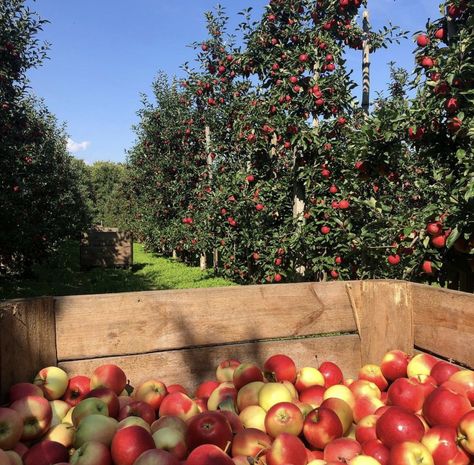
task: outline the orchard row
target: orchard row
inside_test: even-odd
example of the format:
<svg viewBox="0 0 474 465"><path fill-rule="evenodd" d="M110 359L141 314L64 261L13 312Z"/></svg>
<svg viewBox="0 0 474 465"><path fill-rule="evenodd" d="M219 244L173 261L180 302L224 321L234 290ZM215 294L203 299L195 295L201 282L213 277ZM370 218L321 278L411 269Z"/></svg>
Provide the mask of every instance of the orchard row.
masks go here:
<svg viewBox="0 0 474 465"><path fill-rule="evenodd" d="M227 30L227 18L222 10L207 14L208 38L196 42L198 71L185 66L188 78L171 84L164 75L154 83L156 102L145 104L138 129L138 143L129 153L129 203L132 227L151 249L170 254L174 252L191 262L207 260L207 266L241 283L257 283L301 279L333 279L400 278L421 281L444 281L448 267L459 260L466 267L472 266L473 236L473 111L472 86L474 79L472 2L447 1L445 15L428 24L427 30L416 35L414 84L405 71L394 68L388 95L375 101L370 116L361 111L351 92L354 86L343 61L347 50L368 47L374 52L400 36L396 29L363 32L358 22L363 6L361 1L308 0L304 1L271 0L260 20L252 21L246 11L239 31L242 45L237 45ZM409 87L414 86L415 97L407 98Z"/></svg>

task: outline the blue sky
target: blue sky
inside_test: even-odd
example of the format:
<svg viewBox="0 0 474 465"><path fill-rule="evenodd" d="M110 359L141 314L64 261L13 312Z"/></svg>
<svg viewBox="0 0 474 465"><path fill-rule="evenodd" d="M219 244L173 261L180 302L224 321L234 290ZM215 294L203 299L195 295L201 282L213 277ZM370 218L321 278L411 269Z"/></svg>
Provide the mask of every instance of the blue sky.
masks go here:
<svg viewBox="0 0 474 465"><path fill-rule="evenodd" d="M135 135L131 127L138 122L136 113L140 106L140 93L150 93L152 81L160 69L170 75L181 75L180 67L184 62L193 60L194 52L188 45L206 37L203 13L219 3L225 7L229 16L237 22L237 12L252 4L256 16L261 13L267 1L259 0L134 0L27 0L27 4L43 18L49 20L39 38L51 43L49 58L40 68L29 71L30 83L34 93L45 100L47 106L66 126L71 139L70 148L75 155L89 163L98 160L125 161L125 151L134 145ZM437 0L369 0L369 10L374 28L391 22L412 33L423 28L428 18L436 19L439 15ZM411 39L372 55L372 92L384 90L389 79L388 62L393 61L411 71L413 67L413 43ZM348 55L348 64L355 69L354 79L359 80L361 58L360 52Z"/></svg>

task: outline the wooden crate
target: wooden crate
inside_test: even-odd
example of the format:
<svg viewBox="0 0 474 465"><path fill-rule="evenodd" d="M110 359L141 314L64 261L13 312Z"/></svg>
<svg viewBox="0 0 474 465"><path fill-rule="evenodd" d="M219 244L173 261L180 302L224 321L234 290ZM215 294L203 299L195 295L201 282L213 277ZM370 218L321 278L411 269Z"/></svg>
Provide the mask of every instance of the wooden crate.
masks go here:
<svg viewBox="0 0 474 465"><path fill-rule="evenodd" d="M71 374L89 374L102 363L117 363L124 369L133 385L151 377L156 377L168 383L180 383L191 389L199 382L214 376L216 365L220 360L231 357L260 364L271 354L284 353L293 357L298 366L316 365L318 361L329 360L339 363L346 376L355 376L360 366L366 363L379 363L386 350L397 348L410 352L426 351L474 368L474 295L399 281L381 281L310 283L143 292L25 299L6 301L0 305L0 392L3 397L11 383L32 379L39 367L57 364Z"/></svg>
<svg viewBox="0 0 474 465"><path fill-rule="evenodd" d="M133 240L131 232L120 231L116 228L108 228L96 227L82 234L80 245L80 263L81 269L89 269L93 267L113 268L114 267L129 267L133 265Z"/></svg>

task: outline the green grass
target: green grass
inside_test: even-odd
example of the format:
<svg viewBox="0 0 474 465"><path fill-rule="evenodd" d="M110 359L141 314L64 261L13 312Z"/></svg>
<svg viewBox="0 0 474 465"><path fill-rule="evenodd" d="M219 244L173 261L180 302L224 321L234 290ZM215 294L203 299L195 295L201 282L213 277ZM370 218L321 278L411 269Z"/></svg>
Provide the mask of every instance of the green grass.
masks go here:
<svg viewBox="0 0 474 465"><path fill-rule="evenodd" d="M204 272L195 267L190 267L181 263L146 252L141 244L134 244L134 266L130 269L102 269L96 268L89 271L81 271L79 265L79 246L77 242L71 241L63 244L59 249L56 254L43 264L33 267L34 278L0 280L0 299L38 296L45 295L67 295L124 292L132 291L225 286L235 285L230 281L214 276L212 272Z"/></svg>

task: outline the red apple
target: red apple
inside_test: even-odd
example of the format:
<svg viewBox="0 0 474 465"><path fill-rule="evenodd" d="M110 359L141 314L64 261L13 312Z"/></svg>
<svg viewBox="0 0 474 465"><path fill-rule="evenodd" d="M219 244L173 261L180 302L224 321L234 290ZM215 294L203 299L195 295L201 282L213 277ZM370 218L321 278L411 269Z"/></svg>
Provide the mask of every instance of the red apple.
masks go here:
<svg viewBox="0 0 474 465"><path fill-rule="evenodd" d="M232 441L233 436L231 427L226 417L219 412L205 412L194 416L189 420L186 435L186 441L191 451L202 444L213 444L219 447L223 450L226 448L228 442Z"/></svg>
<svg viewBox="0 0 474 465"><path fill-rule="evenodd" d="M357 398L353 410L353 414L355 423L357 423L363 418L369 415L373 414L381 407L385 405L381 400L376 397L363 396Z"/></svg>
<svg viewBox="0 0 474 465"><path fill-rule="evenodd" d="M217 381L212 380L208 380L201 383L197 388L195 393L195 397L198 398L209 398L212 392L218 387L220 383Z"/></svg>
<svg viewBox="0 0 474 465"><path fill-rule="evenodd" d="M361 419L357 424L355 428L355 438L358 442L362 444L370 440L377 439L376 430L376 423L380 415L375 414L371 414Z"/></svg>
<svg viewBox="0 0 474 465"><path fill-rule="evenodd" d="M36 396L28 396L17 400L11 404L10 408L16 411L19 415L23 423L23 430L21 440L28 441L39 438L41 436L47 431L50 425L52 417L52 412L50 404L44 397Z"/></svg>
<svg viewBox="0 0 474 465"><path fill-rule="evenodd" d="M380 441L376 439L372 439L363 443L362 444L362 451L363 453L372 457L379 461L381 465L389 465L390 448L387 447Z"/></svg>
<svg viewBox="0 0 474 465"><path fill-rule="evenodd" d="M67 448L62 444L52 441L45 440L34 445L27 451L23 457L23 461L24 465L46 465L55 464L59 462L67 462L69 458L69 454Z"/></svg>
<svg viewBox="0 0 474 465"><path fill-rule="evenodd" d="M362 446L355 439L345 438L339 438L332 441L324 448L324 459L328 462L334 461L335 462L341 462L346 463L356 456L361 454L362 450Z"/></svg>
<svg viewBox="0 0 474 465"><path fill-rule="evenodd" d="M180 465L181 462L175 457L167 451L158 449L151 449L142 453L136 460L133 465Z"/></svg>
<svg viewBox="0 0 474 465"><path fill-rule="evenodd" d="M211 394L207 402L207 406L208 410L213 411L220 409L221 410L228 410L235 411L236 402L237 394L237 390L232 382L222 382Z"/></svg>
<svg viewBox="0 0 474 465"><path fill-rule="evenodd" d="M445 387L437 387L426 399L423 406L423 415L429 424L431 426L442 425L456 428L461 418L472 409L469 401L466 396Z"/></svg>
<svg viewBox="0 0 474 465"><path fill-rule="evenodd" d="M187 465L234 465L234 463L230 457L220 448L212 444L205 444L198 447L191 452L188 457L185 463Z"/></svg>
<svg viewBox="0 0 474 465"><path fill-rule="evenodd" d="M77 375L69 379L68 385L66 391L63 396L62 399L68 403L72 406L77 405L85 396L90 390L90 378L86 376L81 375Z"/></svg>
<svg viewBox="0 0 474 465"><path fill-rule="evenodd" d="M271 407L267 412L265 419L265 428L267 433L274 438L283 433L293 434L293 435L298 436L303 429L303 424L304 420L303 415L298 407L294 404L290 402L279 402Z"/></svg>
<svg viewBox="0 0 474 465"><path fill-rule="evenodd" d="M111 453L114 465L133 465L135 461L144 451L155 448L155 445L152 436L144 429L139 426L131 426L117 432L113 438L111 446Z"/></svg>
<svg viewBox="0 0 474 465"><path fill-rule="evenodd" d="M267 434L260 430L253 428L247 428L237 433L232 442L232 457L235 457L239 455L254 457L261 454L262 451L267 449L271 446L272 440Z"/></svg>
<svg viewBox="0 0 474 465"><path fill-rule="evenodd" d="M31 383L21 383L17 383L11 386L9 390L9 394L10 404L17 400L23 397L30 396L39 396L44 397L43 391L38 385Z"/></svg>
<svg viewBox="0 0 474 465"><path fill-rule="evenodd" d="M420 47L426 47L430 42L429 37L425 34L419 34L417 37L417 45Z"/></svg>
<svg viewBox="0 0 474 465"><path fill-rule="evenodd" d="M116 365L112 364L107 364L99 366L95 369L92 375L90 383L90 388L93 389L105 387L113 390L117 396L121 394L125 387L127 383L127 379L125 374L121 368Z"/></svg>
<svg viewBox="0 0 474 465"><path fill-rule="evenodd" d="M185 394L189 396L189 394L186 388L180 384L171 384L167 386L167 393L169 394L173 393L178 392Z"/></svg>
<svg viewBox="0 0 474 465"><path fill-rule="evenodd" d="M263 382L264 378L263 372L261 370L256 364L250 363L243 363L236 367L233 373L233 384L237 390L241 389L245 385L254 382L258 381Z"/></svg>
<svg viewBox="0 0 474 465"><path fill-rule="evenodd" d="M380 390L383 391L388 387L388 383L382 373L380 366L373 364L366 364L359 370L358 377L359 380L365 380L370 381L377 385Z"/></svg>
<svg viewBox="0 0 474 465"><path fill-rule="evenodd" d="M142 383L137 389L134 393L134 398L139 401L147 402L157 413L163 399L167 393L167 388L163 382L155 379L151 379Z"/></svg>
<svg viewBox="0 0 474 465"><path fill-rule="evenodd" d="M430 376L432 376L436 381L438 385L441 385L443 382L448 380L452 375L460 370L460 368L446 361L441 360L433 366Z"/></svg>
<svg viewBox="0 0 474 465"><path fill-rule="evenodd" d="M294 384L298 392L299 393L308 387L316 385L323 386L325 385L325 379L321 372L317 369L313 367L304 367L297 371L297 375Z"/></svg>
<svg viewBox="0 0 474 465"><path fill-rule="evenodd" d="M270 381L282 381L286 380L294 384L296 377L296 366L293 360L289 357L285 355L281 354L277 354L272 356L265 361L264 366L264 373L266 378Z"/></svg>
<svg viewBox="0 0 474 465"><path fill-rule="evenodd" d="M424 445L419 442L411 441L406 441L395 444L391 449L389 461L390 465L416 465L420 464L427 465L434 465L434 461L428 449Z"/></svg>
<svg viewBox="0 0 474 465"><path fill-rule="evenodd" d="M325 361L319 366L319 370L323 376L325 380L325 387L329 387L333 385L342 383L343 379L343 374L340 368L334 363L329 361ZM337 257L336 262L337 264Z"/></svg>
<svg viewBox="0 0 474 465"><path fill-rule="evenodd" d="M267 465L285 465L289 464L294 465L307 465L307 456L305 447L302 441L297 437L287 433L282 433L275 438L270 448L267 452L265 457L266 459Z"/></svg>
<svg viewBox="0 0 474 465"><path fill-rule="evenodd" d="M18 412L10 408L4 408L0 407L0 449L8 450L13 448L19 442L23 432L23 422L22 418Z"/></svg>
<svg viewBox="0 0 474 465"><path fill-rule="evenodd" d="M233 359L228 359L230 360L225 360L221 362L218 366L216 370L216 379L220 382L233 382L233 373L235 369L241 364L239 360Z"/></svg>
<svg viewBox="0 0 474 465"><path fill-rule="evenodd" d="M405 377L407 376L407 369L409 358L408 354L400 350L391 350L385 354L380 365L381 370L383 375L387 380L392 381L398 378Z"/></svg>
<svg viewBox="0 0 474 465"><path fill-rule="evenodd" d="M411 358L408 364L407 369L407 373L408 377L415 377L419 375L430 375L431 371L435 364L439 362L439 359L429 354L423 354L418 354Z"/></svg>
<svg viewBox="0 0 474 465"><path fill-rule="evenodd" d="M466 394L471 403L472 406L474 406L474 371L470 370L462 370L455 373L449 378L449 381L453 382L462 386L465 388Z"/></svg>
<svg viewBox="0 0 474 465"><path fill-rule="evenodd" d="M465 414L461 419L458 426L458 435L457 440L464 450L473 455L474 455L474 410L472 410Z"/></svg>
<svg viewBox="0 0 474 465"><path fill-rule="evenodd" d="M414 414L400 407L393 406L384 412L377 421L376 426L376 431L378 439L382 441L383 444L390 448L399 443L406 441L420 441L425 432L423 424L419 418Z"/></svg>
<svg viewBox="0 0 474 465"><path fill-rule="evenodd" d="M466 452L457 445L457 433L455 428L444 426L435 426L426 432L421 442L429 451L433 458L435 465L469 465L470 461Z"/></svg>
<svg viewBox="0 0 474 465"><path fill-rule="evenodd" d="M198 407L194 401L185 394L180 392L176 392L167 395L162 401L160 406L159 413L159 417L166 416L177 416L185 421L199 413Z"/></svg>
<svg viewBox="0 0 474 465"><path fill-rule="evenodd" d="M320 449L322 449L333 440L342 436L343 434L343 426L339 418L335 412L328 408L323 407L312 410L306 417L304 421L303 431L304 437L311 446Z"/></svg>
<svg viewBox="0 0 474 465"><path fill-rule="evenodd" d="M414 413L420 411L423 405L425 398L425 392L419 381L415 378L397 378L390 386L388 390L388 404L402 407Z"/></svg>
<svg viewBox="0 0 474 465"><path fill-rule="evenodd" d="M93 389L87 393L84 397L84 399L95 398L102 400L107 406L108 410L108 414L110 417L117 418L119 414L120 408L120 403L118 397L112 389L104 387Z"/></svg>
<svg viewBox="0 0 474 465"><path fill-rule="evenodd" d="M260 390L264 385L264 383L259 381L247 384L240 389L237 394L236 402L239 413L245 408L251 405L258 405L258 397Z"/></svg>
<svg viewBox="0 0 474 465"><path fill-rule="evenodd" d="M129 404L123 407L122 408L119 413L118 418L119 421L127 417L131 416L135 416L140 417L146 421L150 425L155 421L156 417L155 411L153 407L149 404L145 402L139 401L134 401Z"/></svg>
<svg viewBox="0 0 474 465"><path fill-rule="evenodd" d="M112 459L109 447L100 442L94 441L89 441L84 444L79 448L75 450L70 459L70 463L74 465L112 465Z"/></svg>
<svg viewBox="0 0 474 465"><path fill-rule="evenodd" d="M324 400L320 407L321 408L328 408L334 411L339 418L343 427L343 433L348 432L353 422L353 411L347 402L339 398L331 398Z"/></svg>

